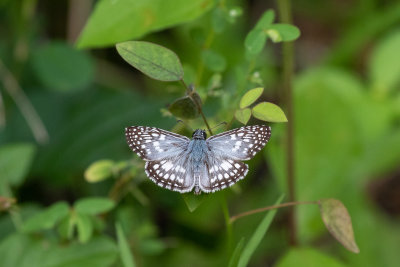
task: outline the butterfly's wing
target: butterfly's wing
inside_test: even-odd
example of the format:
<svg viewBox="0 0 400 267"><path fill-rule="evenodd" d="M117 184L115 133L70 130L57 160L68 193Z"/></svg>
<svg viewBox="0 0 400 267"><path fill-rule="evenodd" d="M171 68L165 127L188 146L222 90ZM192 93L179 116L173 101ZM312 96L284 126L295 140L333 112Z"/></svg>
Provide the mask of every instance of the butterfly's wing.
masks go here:
<svg viewBox="0 0 400 267"><path fill-rule="evenodd" d="M147 175L153 182L162 187L183 193L191 191L193 189L195 182L192 176L187 159L187 147L190 140L186 137L154 127L133 126L125 129L125 134L128 145L138 156L147 161L145 165L145 171Z"/></svg>
<svg viewBox="0 0 400 267"><path fill-rule="evenodd" d="M231 186L246 176L248 171L248 165L240 161L250 159L265 146L269 139L271 134L271 130L269 126L246 126L243 127L224 132L220 134L213 136L206 140L207 145L209 148L209 152L204 169L200 184L201 189L206 192L213 192Z"/></svg>
<svg viewBox="0 0 400 267"><path fill-rule="evenodd" d="M191 141L187 137L174 133L157 128L153 127L136 126L132 126L125 129L125 134L126 140L130 148L141 158L147 161L158 160L165 158L173 157L177 155L182 153L187 147L189 141Z"/></svg>
<svg viewBox="0 0 400 267"><path fill-rule="evenodd" d="M261 150L266 144L269 140L271 135L271 129L269 126L261 125L262 126L257 125L253 126L246 126L221 133L217 135L212 136L206 140L208 145L216 157L229 158L239 160L248 160L255 156L255 154Z"/></svg>

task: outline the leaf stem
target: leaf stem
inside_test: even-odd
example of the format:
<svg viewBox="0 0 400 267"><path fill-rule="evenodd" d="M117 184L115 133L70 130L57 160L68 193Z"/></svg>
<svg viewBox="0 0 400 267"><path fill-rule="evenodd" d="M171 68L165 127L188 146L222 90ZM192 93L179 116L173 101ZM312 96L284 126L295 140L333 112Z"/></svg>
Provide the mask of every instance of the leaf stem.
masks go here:
<svg viewBox="0 0 400 267"><path fill-rule="evenodd" d="M288 124L286 140L287 144L287 181L289 202L295 202L295 175L294 164L295 160L294 143L294 110L293 103L292 86L294 62L294 49L293 42L284 42L282 47L283 51L283 85L285 100L287 111ZM278 0L278 6L281 22L290 24L292 22L291 5L290 0ZM294 206L289 209L289 229L290 245L296 245L297 241L297 231Z"/></svg>
<svg viewBox="0 0 400 267"><path fill-rule="evenodd" d="M211 136L212 135L213 135L212 131L203 112L202 109L201 104L197 102L197 100L195 98L191 97L191 98L197 107L200 114L201 115L204 122ZM185 83L183 79L180 79L181 83L188 89L186 90L191 90L187 84Z"/></svg>
<svg viewBox="0 0 400 267"><path fill-rule="evenodd" d="M320 202L316 201L296 201L294 202L289 202L277 205L269 206L252 210L245 212L239 214L231 217L230 219L230 223L233 224L237 219L250 215L263 212L269 210L281 208L286 207L291 207L296 205L313 204L317 204Z"/></svg>

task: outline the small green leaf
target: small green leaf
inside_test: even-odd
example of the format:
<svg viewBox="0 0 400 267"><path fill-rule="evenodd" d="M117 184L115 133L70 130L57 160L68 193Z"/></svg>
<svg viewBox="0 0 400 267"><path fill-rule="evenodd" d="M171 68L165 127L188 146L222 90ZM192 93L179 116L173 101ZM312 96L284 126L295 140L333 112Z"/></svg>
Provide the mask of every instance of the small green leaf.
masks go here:
<svg viewBox="0 0 400 267"><path fill-rule="evenodd" d="M229 267L234 267L238 266L238 263L240 255L241 255L242 249L244 245L244 237L242 237L235 248L235 250L233 252L229 262Z"/></svg>
<svg viewBox="0 0 400 267"><path fill-rule="evenodd" d="M262 29L252 29L247 35L245 39L245 45L246 51L252 55L256 55L260 53L263 49L266 43L267 35Z"/></svg>
<svg viewBox="0 0 400 267"><path fill-rule="evenodd" d="M91 164L86 170L84 174L85 180L92 183L98 182L106 179L112 176L113 174L113 168L115 163L111 160L100 160Z"/></svg>
<svg viewBox="0 0 400 267"><path fill-rule="evenodd" d="M266 10L258 21L254 29L259 29L264 30L268 28L273 22L275 18L275 14L273 10Z"/></svg>
<svg viewBox="0 0 400 267"><path fill-rule="evenodd" d="M85 243L89 241L92 236L93 232L93 225L91 220L89 216L85 214L81 214L77 213L76 216L76 224L78 232L78 236L79 240L81 243Z"/></svg>
<svg viewBox="0 0 400 267"><path fill-rule="evenodd" d="M252 112L253 116L258 119L265 121L272 122L287 122L287 119L284 113L280 107L272 103L266 102L262 102L253 107Z"/></svg>
<svg viewBox="0 0 400 267"><path fill-rule="evenodd" d="M276 42L285 41L292 41L297 39L300 35L300 31L296 26L288 24L281 24L277 23L279 24L274 24L270 26L267 32L272 41Z"/></svg>
<svg viewBox="0 0 400 267"><path fill-rule="evenodd" d="M132 252L131 251L129 244L126 238L121 225L119 224L121 223L116 223L116 229L118 242L118 246L120 257L122 261L124 267L135 267L135 264Z"/></svg>
<svg viewBox="0 0 400 267"><path fill-rule="evenodd" d="M221 72L225 70L227 64L225 58L220 54L214 51L210 50L204 50L202 53L202 58L206 67L210 70L216 72Z"/></svg>
<svg viewBox="0 0 400 267"><path fill-rule="evenodd" d="M94 215L106 212L114 208L115 204L113 201L107 198L96 197L92 197L90 198L86 198L78 200L74 205L74 209L79 213L90 215Z"/></svg>
<svg viewBox="0 0 400 267"><path fill-rule="evenodd" d="M240 122L245 125L246 125L249 120L251 116L251 110L248 108L244 108L246 109L240 109L235 112L235 118Z"/></svg>
<svg viewBox="0 0 400 267"><path fill-rule="evenodd" d="M354 238L354 234L351 221L351 218L346 208L341 201L334 199L325 199L319 201L320 210L322 219L324 223L328 230L337 241L341 243L344 247L350 251L355 253L359 253L359 249L356 243Z"/></svg>
<svg viewBox="0 0 400 267"><path fill-rule="evenodd" d="M177 81L183 79L183 68L177 55L172 51L164 47L152 43L140 41L128 41L116 45L116 48L121 57L131 65L153 79L164 81Z"/></svg>
<svg viewBox="0 0 400 267"><path fill-rule="evenodd" d="M266 233L278 209L274 209L269 211L257 227L254 232L250 239L244 248L242 252L237 266L239 267L243 267L247 266L252 255L258 246L262 239ZM283 194L276 202L274 205L276 205L280 204L284 197Z"/></svg>
<svg viewBox="0 0 400 267"><path fill-rule="evenodd" d="M199 110L197 106L194 102L192 98L188 96L184 96L184 97L178 99L169 106L168 109L174 116L179 118L186 119L192 119L196 118L199 114ZM197 95L196 97L198 97L196 92L195 94Z"/></svg>
<svg viewBox="0 0 400 267"><path fill-rule="evenodd" d="M186 194L182 194L182 197L186 204L190 212L192 212L196 210L203 202L205 200L206 196L205 194L197 195L191 194L193 193L190 193Z"/></svg>
<svg viewBox="0 0 400 267"><path fill-rule="evenodd" d="M68 216L61 220L61 221L57 229L58 231L58 232L62 238L72 240L73 237L76 224L76 214L72 213L70 213L69 216Z"/></svg>
<svg viewBox="0 0 400 267"><path fill-rule="evenodd" d="M278 267L306 266L314 266L335 267L343 267L348 266L343 264L339 261L332 257L312 248L305 248L291 248L278 262L275 266Z"/></svg>
<svg viewBox="0 0 400 267"><path fill-rule="evenodd" d="M260 87L259 88L255 88L250 90L244 94L240 101L240 103L239 107L242 109L251 105L252 104L262 95L264 88Z"/></svg>
<svg viewBox="0 0 400 267"><path fill-rule="evenodd" d="M18 185L22 183L28 171L32 161L35 151L35 147L31 144L17 143L15 144L10 144L4 145L0 147L0 181L12 185Z"/></svg>
<svg viewBox="0 0 400 267"><path fill-rule="evenodd" d="M60 221L69 214L69 205L65 202L59 202L54 204L30 218L24 223L22 229L26 232L30 232L42 230L46 229L50 229L56 225Z"/></svg>
<svg viewBox="0 0 400 267"><path fill-rule="evenodd" d="M88 86L94 77L94 68L91 59L84 51L80 51L64 43L54 42L41 47L38 49L33 51L33 55L32 55L34 70L37 76L44 85L50 90L66 92L67 91L76 91L80 89L83 89Z"/></svg>

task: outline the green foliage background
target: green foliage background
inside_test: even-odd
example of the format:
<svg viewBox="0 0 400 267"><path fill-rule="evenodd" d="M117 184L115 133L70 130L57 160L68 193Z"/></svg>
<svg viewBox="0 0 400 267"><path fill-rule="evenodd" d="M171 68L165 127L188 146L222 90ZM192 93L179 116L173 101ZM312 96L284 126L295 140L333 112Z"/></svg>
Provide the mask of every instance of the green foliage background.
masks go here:
<svg viewBox="0 0 400 267"><path fill-rule="evenodd" d="M293 25L280 23L279 1L201 0L128 0L70 1L0 0L0 266L353 266L398 266L400 237L400 89L400 5L398 1L359 0L355 1L292 1ZM176 193L158 187L145 177L143 163L125 144L124 128L131 125L153 126L191 136L190 130L175 122L179 117L193 128L207 128L193 102L194 98L201 100L202 109L211 127L225 120L231 129L245 124L260 124L267 120L272 128L271 142L249 163L250 171L246 178L230 189L198 197ZM285 209L243 217L232 224L227 223L229 216L282 201L281 196L287 192L286 139L286 118L279 108L286 110L282 76L282 42L294 41L295 53L294 102L296 199L304 201L332 198L341 200L349 210L360 254L354 254L346 250L329 235L323 223L317 205L296 206L298 247L288 246L288 215ZM154 42L175 52L182 64L185 84L195 84L195 91L189 91L179 82L163 82L151 79L125 62L118 53L114 45L131 40ZM251 108L240 98L246 94L260 96ZM277 109L279 119L268 117Z"/></svg>

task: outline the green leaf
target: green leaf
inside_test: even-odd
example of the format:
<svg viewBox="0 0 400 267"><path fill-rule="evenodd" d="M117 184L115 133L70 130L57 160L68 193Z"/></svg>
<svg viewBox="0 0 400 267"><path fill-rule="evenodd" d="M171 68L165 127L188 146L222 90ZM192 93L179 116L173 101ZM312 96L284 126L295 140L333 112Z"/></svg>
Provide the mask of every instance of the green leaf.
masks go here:
<svg viewBox="0 0 400 267"><path fill-rule="evenodd" d="M126 238L122 228L120 224L116 222L116 229L118 241L118 246L120 257L122 261L124 267L135 267L135 263L134 260L133 255L129 246L129 244Z"/></svg>
<svg viewBox="0 0 400 267"><path fill-rule="evenodd" d="M116 48L121 57L131 65L153 79L164 81L177 81L183 79L183 68L177 55L169 49L152 43L140 41L127 41L129 42L117 43Z"/></svg>
<svg viewBox="0 0 400 267"><path fill-rule="evenodd" d="M101 181L106 179L112 176L113 174L114 161L110 160L100 160L91 164L86 170L84 174L86 181L93 183Z"/></svg>
<svg viewBox="0 0 400 267"><path fill-rule="evenodd" d="M83 51L79 51L64 43L52 42L33 51L33 69L40 80L49 90L61 91L61 92L82 90L90 84L94 77L94 68L90 57Z"/></svg>
<svg viewBox="0 0 400 267"><path fill-rule="evenodd" d="M278 209L274 209L269 211L257 227L254 232L250 239L244 248L242 252L237 266L239 267L243 267L247 266L251 257L266 233ZM283 194L276 202L274 205L276 205L280 204L284 197Z"/></svg>
<svg viewBox="0 0 400 267"><path fill-rule="evenodd" d="M92 197L90 198L86 198L78 200L74 205L74 209L79 213L90 215L94 215L107 212L108 211L114 208L115 204L113 201L107 198L96 197Z"/></svg>
<svg viewBox="0 0 400 267"><path fill-rule="evenodd" d="M370 61L369 65L369 69L370 75L374 89L381 89L385 90L394 89L396 85L400 82L400 54L398 53L400 45L400 30L392 33L381 41L378 44L372 52Z"/></svg>
<svg viewBox="0 0 400 267"><path fill-rule="evenodd" d="M197 106L194 102L192 98L188 96L184 96L184 97L178 99L169 106L168 109L174 116L179 118L186 119L192 119L196 118L199 114L199 111ZM193 93L195 94L193 97L197 97L199 100L200 98L197 94L198 93Z"/></svg>
<svg viewBox="0 0 400 267"><path fill-rule="evenodd" d="M278 24L280 23L271 25L267 31L268 36L270 37L273 42L290 41L296 40L300 35L300 30L295 26L288 24Z"/></svg>
<svg viewBox="0 0 400 267"><path fill-rule="evenodd" d="M217 9L216 7L212 13L212 24L213 28L216 33L220 33L225 29L227 20L225 12L222 8L218 7Z"/></svg>
<svg viewBox="0 0 400 267"><path fill-rule="evenodd" d="M76 224L78 232L78 236L79 240L81 243L85 243L89 241L91 239L93 232L93 224L90 217L89 216L85 214L81 214L77 213L76 216Z"/></svg>
<svg viewBox="0 0 400 267"><path fill-rule="evenodd" d="M319 201L318 201L320 208L322 219L329 232L348 250L355 253L359 253L359 249L356 243L354 238L354 234L351 221L351 218L346 208L341 201L334 199L324 199Z"/></svg>
<svg viewBox="0 0 400 267"><path fill-rule="evenodd" d="M182 197L186 204L186 205L190 212L192 212L196 210L204 201L206 197L206 194L197 195L191 194L193 193L190 193L186 194L182 194Z"/></svg>
<svg viewBox="0 0 400 267"><path fill-rule="evenodd" d="M239 107L242 109L251 105L252 104L262 95L264 88L260 87L259 88L255 88L250 90L243 95L240 101L240 103Z"/></svg>
<svg viewBox="0 0 400 267"><path fill-rule="evenodd" d="M76 224L76 214L72 213L70 213L69 216L68 216L61 220L61 221L57 229L58 231L58 232L63 239L67 239L72 240L73 237Z"/></svg>
<svg viewBox="0 0 400 267"><path fill-rule="evenodd" d="M59 202L54 204L30 218L24 223L22 228L24 232L30 232L53 228L58 222L69 214L69 205L65 202Z"/></svg>
<svg viewBox="0 0 400 267"><path fill-rule="evenodd" d="M253 116L258 119L265 121L272 122L287 122L287 119L284 113L279 106L276 105L272 103L266 102L262 102L253 107L252 112Z"/></svg>
<svg viewBox="0 0 400 267"><path fill-rule="evenodd" d="M235 250L233 252L229 262L229 267L234 267L238 266L238 263L240 255L241 255L242 249L244 245L244 237L242 237L235 248Z"/></svg>
<svg viewBox="0 0 400 267"><path fill-rule="evenodd" d="M204 50L202 53L202 58L206 67L210 70L216 72L221 72L225 70L226 68L226 61L224 57L220 54L212 50Z"/></svg>
<svg viewBox="0 0 400 267"><path fill-rule="evenodd" d="M247 35L245 39L245 45L246 51L252 55L256 55L260 53L263 49L266 43L267 35L262 29L252 29Z"/></svg>
<svg viewBox="0 0 400 267"><path fill-rule="evenodd" d="M265 30L272 24L275 18L275 14L273 10L266 10L258 21L254 29L258 29Z"/></svg>
<svg viewBox="0 0 400 267"><path fill-rule="evenodd" d="M298 267L307 266L314 266L335 267L343 267L348 266L343 264L339 261L334 258L327 255L315 249L311 248L291 248L278 262L275 266L278 267L285 267L300 266Z"/></svg>
<svg viewBox="0 0 400 267"><path fill-rule="evenodd" d="M244 108L246 109L241 109L236 111L235 114L235 118L240 122L245 125L246 125L249 120L251 116L251 110L248 108Z"/></svg>
<svg viewBox="0 0 400 267"><path fill-rule="evenodd" d="M22 183L29 169L34 156L35 148L32 144L16 143L14 144L10 144L4 145L0 147L0 182L7 183L13 185L18 185Z"/></svg>
<svg viewBox="0 0 400 267"><path fill-rule="evenodd" d="M102 0L97 2L96 6L85 27L78 41L78 47L99 47L111 45L119 42L138 38L152 32L170 27L196 19L207 11L214 5L214 1L206 0L193 0L189 1L183 0L166 0L162 1L156 0L120 0L116 1Z"/></svg>

